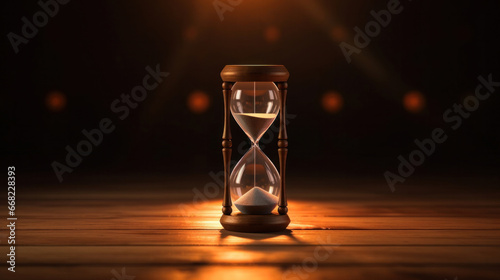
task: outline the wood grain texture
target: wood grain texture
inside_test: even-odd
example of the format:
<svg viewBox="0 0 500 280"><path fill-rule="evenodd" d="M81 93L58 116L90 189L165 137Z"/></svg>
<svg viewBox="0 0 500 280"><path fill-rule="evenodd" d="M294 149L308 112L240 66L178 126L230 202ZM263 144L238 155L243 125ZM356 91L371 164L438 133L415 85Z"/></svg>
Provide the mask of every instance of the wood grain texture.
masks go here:
<svg viewBox="0 0 500 280"><path fill-rule="evenodd" d="M304 246L300 249L295 247L266 245L248 247L244 246L232 246L221 248L217 246L19 246L19 255L23 255L23 263L27 265L38 265L61 264L65 265L94 264L112 264L128 266L141 265L197 264L210 265L214 264L221 265L290 265L298 263L309 257L313 258L317 247L321 248L318 254L323 258L318 264L325 266L335 265L350 266L354 265L365 266L389 266L393 265L430 266L455 265L480 266L492 267L498 266L500 258L500 251L498 247L476 246L419 246L418 248L406 246L354 246L330 245L328 249L318 244L310 246Z"/></svg>
<svg viewBox="0 0 500 280"><path fill-rule="evenodd" d="M354 217L318 217L314 216L304 217L293 215L289 215L292 221L288 228L292 230L299 229L363 230L442 230L446 229L463 230L500 230L500 223L498 218L476 218L444 217ZM115 216L111 217L81 218L60 218L56 217L41 219L34 219L24 218L22 223L18 223L18 229L25 230L55 229L80 230L92 229L96 230L114 230L143 229L156 230L160 229L167 230L177 230L181 229L190 230L218 230L222 228L219 222L220 215L206 216L200 217L193 216L177 217L123 217ZM220 207L216 212L220 212Z"/></svg>
<svg viewBox="0 0 500 280"><path fill-rule="evenodd" d="M500 230L299 230L287 231L283 234L265 233L254 234L246 233L235 233L223 230L193 230L189 231L183 230L142 230L138 229L122 230L88 230L21 230L18 234L19 245L28 246L49 246L55 244L65 246L107 245L118 246L136 246L153 245L170 246L174 245L185 246L218 246L241 245L250 246L263 245L286 246L305 246L318 244L322 242L327 245L358 246L418 246L422 245L433 246L500 246ZM0 233L8 234L3 229Z"/></svg>

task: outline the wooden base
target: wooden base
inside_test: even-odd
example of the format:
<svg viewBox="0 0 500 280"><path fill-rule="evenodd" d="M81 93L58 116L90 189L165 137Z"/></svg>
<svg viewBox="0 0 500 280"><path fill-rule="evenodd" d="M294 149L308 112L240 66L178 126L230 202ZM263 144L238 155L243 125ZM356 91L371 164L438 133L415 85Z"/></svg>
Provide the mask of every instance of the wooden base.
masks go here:
<svg viewBox="0 0 500 280"><path fill-rule="evenodd" d="M254 233L263 232L276 232L285 230L290 223L290 219L288 215L268 214L270 215L246 215L239 213L229 215L222 215L220 222L224 228L229 231L244 232Z"/></svg>

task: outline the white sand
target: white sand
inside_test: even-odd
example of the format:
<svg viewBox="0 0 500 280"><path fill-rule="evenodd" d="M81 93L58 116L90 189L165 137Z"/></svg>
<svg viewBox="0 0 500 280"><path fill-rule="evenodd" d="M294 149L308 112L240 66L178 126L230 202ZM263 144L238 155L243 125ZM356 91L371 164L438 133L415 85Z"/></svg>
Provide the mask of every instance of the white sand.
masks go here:
<svg viewBox="0 0 500 280"><path fill-rule="evenodd" d="M234 205L244 214L270 214L276 206L278 202L278 197L266 191L259 187L254 187L247 192L235 201L234 200Z"/></svg>

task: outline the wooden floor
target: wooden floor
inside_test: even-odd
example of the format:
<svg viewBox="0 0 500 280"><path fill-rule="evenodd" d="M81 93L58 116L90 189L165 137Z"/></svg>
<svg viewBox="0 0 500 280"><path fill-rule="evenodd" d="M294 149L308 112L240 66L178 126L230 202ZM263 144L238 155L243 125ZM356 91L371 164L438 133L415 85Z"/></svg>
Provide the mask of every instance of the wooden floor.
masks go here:
<svg viewBox="0 0 500 280"><path fill-rule="evenodd" d="M381 177L377 179L327 180L289 179L289 212L292 222L287 231L275 234L252 234L234 233L223 230L219 223L221 212L221 194L206 193L215 198L205 201L194 196L204 193L204 187L211 179L167 178L146 181L136 180L123 180L119 182L97 179L51 186L17 186L16 273L8 272L6 261L7 247L5 242L8 232L4 226L0 231L1 279L117 279L361 279L500 279L500 194L498 190L498 178L483 180L432 180L403 184L393 194ZM1 210L1 219L6 223L6 211Z"/></svg>

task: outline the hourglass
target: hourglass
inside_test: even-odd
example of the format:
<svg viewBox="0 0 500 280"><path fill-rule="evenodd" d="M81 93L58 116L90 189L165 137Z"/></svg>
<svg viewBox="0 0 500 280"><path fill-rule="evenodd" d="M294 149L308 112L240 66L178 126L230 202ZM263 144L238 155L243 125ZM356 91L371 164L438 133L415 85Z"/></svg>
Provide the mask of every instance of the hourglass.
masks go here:
<svg viewBox="0 0 500 280"><path fill-rule="evenodd" d="M221 72L223 83L224 107L224 127L222 139L224 166L224 193L221 223L226 230L244 232L272 232L285 230L290 222L285 192L285 167L288 143L285 123L286 117L285 105L289 73L283 65L227 65ZM280 126L278 138L278 149L280 168L279 174L274 165L259 147L259 140L272 124L277 116L280 112ZM230 173L230 164L232 148L232 140L230 126L230 118L231 114L251 141L251 147L238 162ZM233 204L239 212L232 213Z"/></svg>

